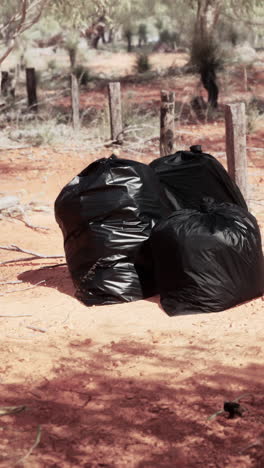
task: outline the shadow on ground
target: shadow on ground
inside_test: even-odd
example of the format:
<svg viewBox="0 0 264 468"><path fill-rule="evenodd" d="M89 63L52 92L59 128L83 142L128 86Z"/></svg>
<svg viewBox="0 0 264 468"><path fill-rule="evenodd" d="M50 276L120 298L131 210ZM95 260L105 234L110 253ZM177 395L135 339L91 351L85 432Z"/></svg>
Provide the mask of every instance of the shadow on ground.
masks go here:
<svg viewBox="0 0 264 468"><path fill-rule="evenodd" d="M75 289L68 269L67 265L63 265L55 268L43 268L31 270L26 271L18 275L18 279L31 284L35 285L42 281L46 281L39 285L42 286L56 289L62 293L70 296L75 298ZM147 298L146 301L156 304L163 310L160 305L159 296L152 296L154 297Z"/></svg>
<svg viewBox="0 0 264 468"><path fill-rule="evenodd" d="M41 281L46 281L41 285L44 287L48 287L56 289L64 294L74 297L75 293L74 287L67 265L63 265L55 268L43 268L31 270L26 271L18 275L18 279L23 281L28 282L33 285L37 284Z"/></svg>
<svg viewBox="0 0 264 468"><path fill-rule="evenodd" d="M263 437L264 407L263 384L264 366L254 365L243 368L224 367L217 361L212 367L214 373L201 372L184 379L179 378L179 369L187 362L171 358L167 363L162 354L154 353L152 345L125 341L100 347L90 339L82 342L76 341L69 343L69 357L62 358L53 368L53 378L45 379L40 383L34 382L2 386L1 406L14 406L25 405L26 409L20 413L1 417L1 426L4 436L0 442L0 466L10 466L32 446L36 437L38 426L42 428L41 440L27 460L27 466L42 467L83 467L188 468L205 467L261 468L264 464ZM164 372L175 367L175 376L168 374L167 378L154 372L151 378L123 375L121 363L129 361L136 367L137 353L156 364L164 366ZM207 418L218 410L222 409L224 400L231 400L246 393L241 403L247 408L242 417L229 420L224 412L209 422ZM193 348L193 363L197 362Z"/></svg>

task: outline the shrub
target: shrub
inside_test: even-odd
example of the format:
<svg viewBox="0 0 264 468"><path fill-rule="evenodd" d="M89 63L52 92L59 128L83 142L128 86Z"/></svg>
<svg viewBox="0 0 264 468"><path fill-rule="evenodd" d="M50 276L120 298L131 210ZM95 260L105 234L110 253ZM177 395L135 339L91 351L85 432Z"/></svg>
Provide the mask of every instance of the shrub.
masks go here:
<svg viewBox="0 0 264 468"><path fill-rule="evenodd" d="M143 53L138 55L137 54L135 69L137 73L143 73L147 72L151 70L151 65L149 61L149 57L147 54Z"/></svg>
<svg viewBox="0 0 264 468"><path fill-rule="evenodd" d="M263 102L260 101L254 97L253 97L247 105L246 109L247 119L247 132L249 133L253 133L257 129L258 123L263 122L264 118L264 106Z"/></svg>
<svg viewBox="0 0 264 468"><path fill-rule="evenodd" d="M79 85L86 86L91 80L92 78L89 69L83 66L83 65L79 65L75 67L73 71L74 75L77 77L79 84Z"/></svg>
<svg viewBox="0 0 264 468"><path fill-rule="evenodd" d="M223 67L224 59L223 52L222 50L213 38L207 38L207 40L201 40L200 38L194 37L191 49L191 64L195 66L196 71L200 74L202 83L204 87L208 93L208 103L213 107L217 107L218 93L218 86L216 80L216 75L217 71Z"/></svg>

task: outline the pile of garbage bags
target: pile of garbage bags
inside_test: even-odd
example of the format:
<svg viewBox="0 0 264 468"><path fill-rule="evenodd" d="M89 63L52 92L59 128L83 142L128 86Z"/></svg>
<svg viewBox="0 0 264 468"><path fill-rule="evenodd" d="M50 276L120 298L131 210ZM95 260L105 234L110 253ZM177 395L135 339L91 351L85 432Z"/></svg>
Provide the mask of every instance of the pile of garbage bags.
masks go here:
<svg viewBox="0 0 264 468"><path fill-rule="evenodd" d="M149 165L115 156L100 159L92 163L63 188L55 202L55 216L64 237L64 246L67 264L76 289L76 297L87 306L127 302L147 298L160 293L162 307L170 315L198 312L218 312L259 296L263 293L264 273L260 231L256 219L249 212L241 192L222 166L213 156L203 153L200 146L194 146L188 151L180 151L156 160Z"/></svg>

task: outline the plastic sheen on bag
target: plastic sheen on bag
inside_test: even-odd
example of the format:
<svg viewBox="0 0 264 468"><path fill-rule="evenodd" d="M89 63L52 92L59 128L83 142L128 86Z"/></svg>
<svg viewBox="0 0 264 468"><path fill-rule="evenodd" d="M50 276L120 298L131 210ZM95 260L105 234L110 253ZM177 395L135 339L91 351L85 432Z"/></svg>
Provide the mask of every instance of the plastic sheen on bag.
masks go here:
<svg viewBox="0 0 264 468"><path fill-rule="evenodd" d="M201 201L204 197L212 197L218 202L223 202L232 203L246 209L247 207L246 203L239 189L230 177L222 165L212 156L202 152L200 145L191 146L191 151L179 151L174 154L156 159L149 164L155 171L159 177L171 206L175 210L184 208L199 209Z"/></svg>
<svg viewBox="0 0 264 468"><path fill-rule="evenodd" d="M76 297L87 305L99 305L130 301L149 297L157 293L155 283L151 256L146 243L155 224L168 212L166 208L166 200L158 178L152 168L142 163L125 159L120 159L113 155L109 159L103 158L92 163L63 188L55 202L55 216L63 234L66 259L76 290Z"/></svg>
<svg viewBox="0 0 264 468"><path fill-rule="evenodd" d="M161 299L162 306L168 315L172 315L197 312L215 312L222 311L259 296L263 293L264 287L263 255L261 245L261 236L256 219L247 210L231 204L221 204L215 203L211 200L204 200L200 211L194 210L180 210L175 212L166 219L157 224L152 233L150 241L155 267L155 272Z"/></svg>

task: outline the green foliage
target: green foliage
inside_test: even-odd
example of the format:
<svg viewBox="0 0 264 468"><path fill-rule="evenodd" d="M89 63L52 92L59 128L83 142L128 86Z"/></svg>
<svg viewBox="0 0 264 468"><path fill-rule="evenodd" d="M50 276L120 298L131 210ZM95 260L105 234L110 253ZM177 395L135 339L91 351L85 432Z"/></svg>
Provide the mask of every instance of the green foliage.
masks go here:
<svg viewBox="0 0 264 468"><path fill-rule="evenodd" d="M256 129L259 122L263 123L264 119L264 106L263 102L257 100L254 96L249 102L246 107L247 123L247 133L253 133Z"/></svg>
<svg viewBox="0 0 264 468"><path fill-rule="evenodd" d="M164 29L160 31L159 39L161 43L167 44L169 46L173 49L176 47L176 43L178 42L179 36L176 32L170 32L169 30L165 29Z"/></svg>
<svg viewBox="0 0 264 468"><path fill-rule="evenodd" d="M136 62L135 69L137 73L144 73L150 71L152 67L151 66L148 55L144 53L140 53L142 54L138 54L136 58Z"/></svg>
<svg viewBox="0 0 264 468"><path fill-rule="evenodd" d="M194 38L191 49L191 64L196 68L199 73L204 69L209 67L216 70L222 69L224 62L224 53L220 45L214 40L203 41L198 38Z"/></svg>
<svg viewBox="0 0 264 468"><path fill-rule="evenodd" d="M47 63L47 67L49 71L54 71L57 67L56 61L54 59L50 59Z"/></svg>
<svg viewBox="0 0 264 468"><path fill-rule="evenodd" d="M147 25L144 23L140 23L138 28L138 32L139 36L141 36L145 38L147 35Z"/></svg>
<svg viewBox="0 0 264 468"><path fill-rule="evenodd" d="M83 66L84 65L78 65L74 68L73 72L77 78L80 85L85 86L92 80L91 74L88 68Z"/></svg>

